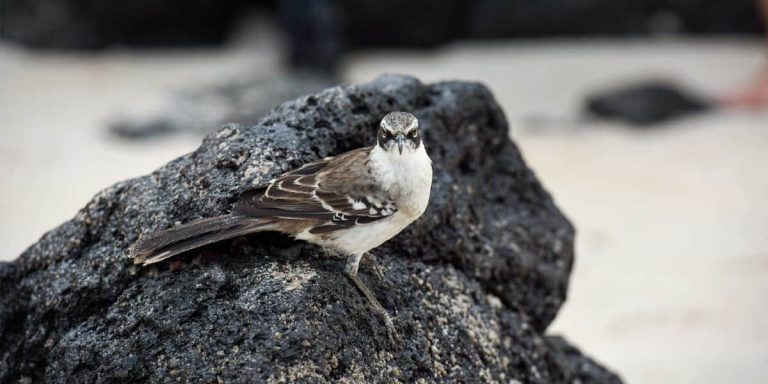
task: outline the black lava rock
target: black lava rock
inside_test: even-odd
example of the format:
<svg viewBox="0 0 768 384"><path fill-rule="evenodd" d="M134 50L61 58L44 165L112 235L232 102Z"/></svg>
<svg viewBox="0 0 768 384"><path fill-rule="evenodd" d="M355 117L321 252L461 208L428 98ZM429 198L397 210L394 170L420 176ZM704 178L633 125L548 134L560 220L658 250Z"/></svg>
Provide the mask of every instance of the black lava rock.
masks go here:
<svg viewBox="0 0 768 384"><path fill-rule="evenodd" d="M46 234L13 262L0 265L0 381L93 382L475 382L577 382L618 383L619 378L584 356L561 339L542 335L564 300L573 259L573 229L528 168L510 139L504 115L487 89L477 83L451 82L426 85L411 77L384 76L369 84L333 88L280 105L252 127L229 125L209 135L198 150L181 157L146 176L116 184L96 195L73 219ZM125 250L139 235L203 217L225 214L241 191L309 161L372 143L380 117L393 110L411 111L420 119L428 151L434 162L434 184L430 204L424 217L374 252L386 274L382 280L363 264L360 274L392 316L404 345L390 345L384 324L342 274L343 260L327 256L315 246L267 232L206 247L173 261L146 268L133 265Z"/></svg>
<svg viewBox="0 0 768 384"><path fill-rule="evenodd" d="M598 117L623 121L641 127L646 127L661 123L685 116L708 111L712 108L712 103L683 90L677 85L662 81L651 81L651 82L628 85L619 88L597 93L588 97L585 103L584 109L587 113Z"/></svg>

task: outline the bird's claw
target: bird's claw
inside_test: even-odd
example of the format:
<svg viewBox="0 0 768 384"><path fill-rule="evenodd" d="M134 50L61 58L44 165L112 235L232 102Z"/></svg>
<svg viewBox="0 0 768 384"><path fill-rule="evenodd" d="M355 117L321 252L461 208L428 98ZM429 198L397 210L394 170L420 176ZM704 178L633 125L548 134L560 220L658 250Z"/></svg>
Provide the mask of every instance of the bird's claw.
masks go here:
<svg viewBox="0 0 768 384"><path fill-rule="evenodd" d="M401 345L402 340L398 334L389 315L373 294L365 285L356 274L348 271L346 275L360 291L365 297L370 305L372 310L381 317L385 324L387 329L388 336L393 345Z"/></svg>
<svg viewBox="0 0 768 384"><path fill-rule="evenodd" d="M363 261L367 263L370 269L380 282L388 289L392 287L392 286L385 276L382 268L376 260L375 256L368 252L364 254Z"/></svg>

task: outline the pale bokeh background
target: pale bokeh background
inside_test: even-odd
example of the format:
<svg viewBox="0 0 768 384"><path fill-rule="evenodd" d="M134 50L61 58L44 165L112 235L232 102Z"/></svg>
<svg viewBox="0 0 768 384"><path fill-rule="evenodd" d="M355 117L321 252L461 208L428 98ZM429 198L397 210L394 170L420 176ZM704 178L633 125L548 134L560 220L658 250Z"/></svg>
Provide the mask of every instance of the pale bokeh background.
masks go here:
<svg viewBox="0 0 768 384"><path fill-rule="evenodd" d="M511 133L531 166L577 228L577 260L567 303L550 330L562 334L631 383L762 383L768 375L768 278L768 169L768 111L728 111L694 117L646 131L634 130L620 125L585 121L576 117L584 95L595 88L653 76L672 78L704 94L719 94L744 84L766 59L764 41L722 40L601 41L456 44L430 52L394 52L356 53L345 60L343 76L349 82L367 81L383 72L410 73L426 81L450 79L478 80L490 87L505 110L512 126ZM206 84L260 71L266 74L280 72L276 46L262 42L257 45L237 43L221 49L161 51L111 51L94 55L35 53L0 43L0 260L12 260L47 230L72 217L97 191L123 179L144 174L199 145L200 137L181 135L148 142L126 142L107 135L105 123L117 113L141 113L161 108L168 93L191 85Z"/></svg>

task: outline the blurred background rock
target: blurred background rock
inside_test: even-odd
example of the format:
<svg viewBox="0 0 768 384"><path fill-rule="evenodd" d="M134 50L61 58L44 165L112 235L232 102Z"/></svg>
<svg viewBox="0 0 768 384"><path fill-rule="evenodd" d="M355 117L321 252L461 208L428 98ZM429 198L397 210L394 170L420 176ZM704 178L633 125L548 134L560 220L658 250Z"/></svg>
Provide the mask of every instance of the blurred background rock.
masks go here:
<svg viewBox="0 0 768 384"><path fill-rule="evenodd" d="M141 175L198 146L202 135L228 121L251 122L279 102L340 82L365 82L384 72L409 73L427 81L462 79L482 81L491 88L510 119L512 135L539 176L577 228L577 259L568 301L550 331L563 334L631 382L762 382L768 374L768 337L763 320L768 314L768 209L763 202L768 194L768 111L767 45L759 5L749 0L649 1L367 1L153 1L1 0L0 15L0 259L12 259L47 230L69 218L98 190L126 178ZM660 79L707 105L707 113L673 114L637 129L620 116L604 120L584 111L590 97L635 84L656 84ZM655 112L669 104L645 93L629 107Z"/></svg>

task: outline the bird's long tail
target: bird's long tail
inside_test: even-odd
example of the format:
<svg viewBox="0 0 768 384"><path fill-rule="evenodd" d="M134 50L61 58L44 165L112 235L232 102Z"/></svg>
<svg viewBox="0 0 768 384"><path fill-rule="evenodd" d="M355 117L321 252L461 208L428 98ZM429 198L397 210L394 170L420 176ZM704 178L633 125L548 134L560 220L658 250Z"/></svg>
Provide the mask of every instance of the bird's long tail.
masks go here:
<svg viewBox="0 0 768 384"><path fill-rule="evenodd" d="M190 250L206 245L255 232L267 231L275 229L276 221L268 218L252 218L228 215L203 219L148 235L143 236L130 247L130 254L134 259L134 263L146 265L158 262Z"/></svg>

